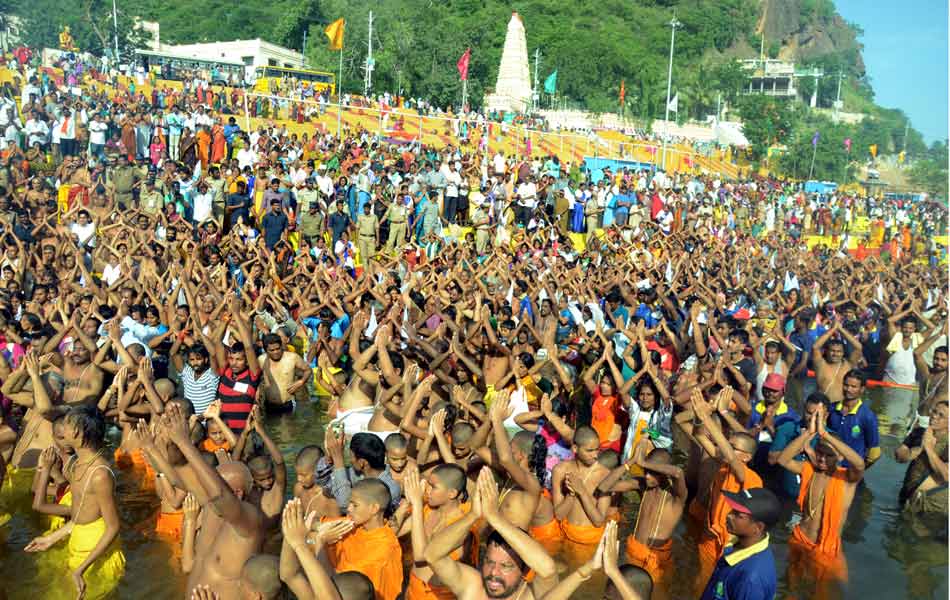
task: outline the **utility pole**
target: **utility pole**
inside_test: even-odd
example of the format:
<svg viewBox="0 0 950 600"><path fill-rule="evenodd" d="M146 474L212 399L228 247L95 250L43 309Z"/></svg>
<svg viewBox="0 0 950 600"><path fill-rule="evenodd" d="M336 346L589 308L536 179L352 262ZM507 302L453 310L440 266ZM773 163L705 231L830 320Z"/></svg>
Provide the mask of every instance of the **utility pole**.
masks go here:
<svg viewBox="0 0 950 600"><path fill-rule="evenodd" d="M669 57L668 76L665 113L664 121L666 130L663 138L662 163L665 172L665 165L667 141L669 134L668 128L670 101L672 72L674 47L675 43L675 30L682 24L674 18L668 23L671 27L671 40Z"/></svg>
<svg viewBox="0 0 950 600"><path fill-rule="evenodd" d="M305 28L303 33L302 52L303 56L304 54L305 64L306 62L306 55L307 35L308 33L307 28Z"/></svg>
<svg viewBox="0 0 950 600"><path fill-rule="evenodd" d="M368 96L372 85L372 73L374 66L374 60L372 56L373 24L373 14L371 10L369 13L368 34L368 53L364 69L365 69L364 84L364 96Z"/></svg>
<svg viewBox="0 0 950 600"><path fill-rule="evenodd" d="M114 38L116 67L118 67L119 61L119 43L118 32L117 13L116 0L113 0L113 10L114 32Z"/></svg>
<svg viewBox="0 0 950 600"><path fill-rule="evenodd" d="M907 118L905 122L905 128L902 147L902 152L906 152L908 133L909 135L909 118Z"/></svg>
<svg viewBox="0 0 950 600"><path fill-rule="evenodd" d="M533 98L533 110L538 110L539 106L539 91L538 87L539 83L538 77L539 71L540 48L536 48L535 55L534 81Z"/></svg>

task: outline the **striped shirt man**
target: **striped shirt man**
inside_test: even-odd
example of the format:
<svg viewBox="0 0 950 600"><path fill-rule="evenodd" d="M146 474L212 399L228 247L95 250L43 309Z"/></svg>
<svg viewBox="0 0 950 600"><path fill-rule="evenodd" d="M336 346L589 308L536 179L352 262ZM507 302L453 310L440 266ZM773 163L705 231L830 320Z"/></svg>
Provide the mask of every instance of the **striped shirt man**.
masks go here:
<svg viewBox="0 0 950 600"><path fill-rule="evenodd" d="M210 368L206 368L198 377L190 364L184 366L181 372L181 378L184 398L191 402L194 408L195 414L201 415L217 397L219 376Z"/></svg>

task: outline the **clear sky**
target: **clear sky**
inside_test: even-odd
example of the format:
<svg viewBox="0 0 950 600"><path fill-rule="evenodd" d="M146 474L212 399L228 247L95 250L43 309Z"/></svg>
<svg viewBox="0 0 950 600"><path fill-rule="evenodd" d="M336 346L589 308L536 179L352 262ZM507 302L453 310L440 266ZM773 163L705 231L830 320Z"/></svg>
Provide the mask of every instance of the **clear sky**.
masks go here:
<svg viewBox="0 0 950 600"><path fill-rule="evenodd" d="M836 9L847 21L858 24L865 32L860 40L864 45L863 56L877 104L890 108L899 108L909 115L913 127L922 132L927 142L948 138L948 0L906 0L897 2L880 0L835 0Z"/></svg>

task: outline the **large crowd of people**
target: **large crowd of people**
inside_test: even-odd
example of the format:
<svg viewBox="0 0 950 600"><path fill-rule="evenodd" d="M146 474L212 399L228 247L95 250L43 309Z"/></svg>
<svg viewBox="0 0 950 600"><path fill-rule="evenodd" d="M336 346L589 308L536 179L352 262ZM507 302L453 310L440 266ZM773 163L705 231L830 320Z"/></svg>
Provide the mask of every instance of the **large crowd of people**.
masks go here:
<svg viewBox="0 0 950 600"><path fill-rule="evenodd" d="M900 492L902 507L927 535L945 538L947 513L947 272L936 236L947 234L946 208L847 195L816 196L778 179L725 181L712 174L582 170L553 156L508 156L481 144L442 147L387 143L367 132L289 134L281 124L245 132L225 108L238 104L199 85L174 93L116 90L97 76L62 83L31 61L13 59L0 110L6 146L0 154L0 394L0 530L22 514L33 539L21 551L35 553L50 588L90 599L113 596L126 568L115 470L130 469L154 495L156 543L175 544L189 599L282 597L355 600L618 598L773 599L781 571L808 597L833 597L848 580L841 530L864 475L881 456L880 424L867 399L869 380L907 401L889 421L903 439L895 458L909 464ZM268 428L313 401L328 424L321 439L300 439L286 456ZM775 564L769 536L792 504L797 514L786 564ZM688 539L698 567L675 578L673 540ZM816 232L832 237L811 249L806 238ZM3 578L0 597L17 583Z"/></svg>

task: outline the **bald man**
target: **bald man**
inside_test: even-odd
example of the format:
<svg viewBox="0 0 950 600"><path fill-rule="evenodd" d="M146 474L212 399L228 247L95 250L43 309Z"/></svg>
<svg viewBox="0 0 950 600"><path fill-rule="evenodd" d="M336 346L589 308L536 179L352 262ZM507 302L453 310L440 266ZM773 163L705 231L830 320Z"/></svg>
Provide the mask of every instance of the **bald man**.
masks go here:
<svg viewBox="0 0 950 600"><path fill-rule="evenodd" d="M241 585L245 564L249 559L260 551L265 531L265 518L260 508L245 500L252 489L253 477L245 464L236 462L220 465L216 470L203 460L201 454L191 441L187 421L179 406L171 403L160 421L170 441L177 446L197 476L200 485L208 498L201 511L193 566L189 576L187 591L189 595L198 586L207 586L217 592L220 600L238 600L242 598Z"/></svg>

